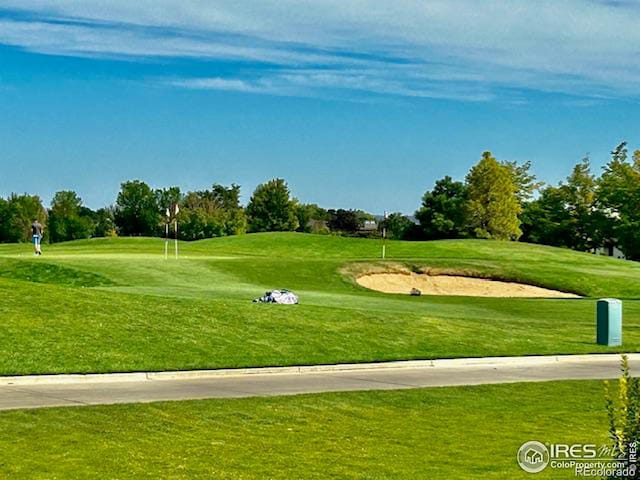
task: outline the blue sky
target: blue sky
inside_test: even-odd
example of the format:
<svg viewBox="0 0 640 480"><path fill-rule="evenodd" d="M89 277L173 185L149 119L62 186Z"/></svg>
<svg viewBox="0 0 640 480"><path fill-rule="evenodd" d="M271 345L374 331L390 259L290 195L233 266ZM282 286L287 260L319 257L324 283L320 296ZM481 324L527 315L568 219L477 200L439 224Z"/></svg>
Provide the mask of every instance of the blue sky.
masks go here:
<svg viewBox="0 0 640 480"><path fill-rule="evenodd" d="M637 2L593 0L536 1L456 0L379 2L372 0L272 0L254 1L137 0L86 1L0 0L0 196L19 191L39 194L47 202L56 190L75 189L91 208L112 203L122 181L138 177L157 187L176 184L185 190L205 188L215 182L241 184L245 202L257 184L275 176L287 179L296 198L328 207L361 208L378 214L384 210L412 213L435 180L447 174L461 179L485 149L504 160L532 161L535 174L551 184L561 180L587 152L598 170L618 141L627 140L634 149L640 125L638 95L640 84L640 6Z"/></svg>

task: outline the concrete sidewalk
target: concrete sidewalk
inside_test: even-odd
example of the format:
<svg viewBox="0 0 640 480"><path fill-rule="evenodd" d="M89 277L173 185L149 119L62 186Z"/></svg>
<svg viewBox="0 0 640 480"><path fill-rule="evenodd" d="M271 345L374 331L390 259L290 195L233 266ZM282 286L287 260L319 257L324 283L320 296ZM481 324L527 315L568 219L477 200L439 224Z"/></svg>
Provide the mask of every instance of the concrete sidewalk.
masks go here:
<svg viewBox="0 0 640 480"><path fill-rule="evenodd" d="M293 367L238 369L174 372L147 372L118 374L56 375L13 377L0 377L0 410L62 406L70 406L214 398L233 398L344 391L400 389L557 380L615 378L619 376L620 354L606 355L579 355L477 358ZM640 354L629 354L631 368L635 375L640 372Z"/></svg>

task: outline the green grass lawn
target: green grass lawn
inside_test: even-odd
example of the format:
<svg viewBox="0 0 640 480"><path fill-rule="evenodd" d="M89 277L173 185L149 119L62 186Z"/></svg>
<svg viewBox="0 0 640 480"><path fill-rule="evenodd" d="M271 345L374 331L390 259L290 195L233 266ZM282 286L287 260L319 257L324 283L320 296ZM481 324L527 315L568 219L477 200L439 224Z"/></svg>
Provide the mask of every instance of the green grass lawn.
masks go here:
<svg viewBox="0 0 640 480"><path fill-rule="evenodd" d="M631 351L640 350L640 264L561 249L508 242L486 241L388 242L388 263L379 261L380 241L282 233L248 235L181 244L182 259L164 261L162 240L156 239L97 239L44 247L44 256L33 258L27 245L0 245L0 374L130 371L355 362L447 357ZM586 295L584 299L504 299L449 297L409 297L372 292L358 286L348 273L396 265L464 272L529 283ZM606 296L624 298L624 347L608 348L595 345L594 298ZM302 297L300 306L257 305L250 301L272 288L290 288Z"/></svg>
<svg viewBox="0 0 640 480"><path fill-rule="evenodd" d="M213 400L29 410L0 412L0 478L58 479L115 478L158 479L331 479L503 479L534 478L517 467L516 452L522 443L531 440L554 443L583 443L608 444L602 381L515 384L394 391L325 394L231 400ZM538 479L575 478L572 471L547 470L534 476Z"/></svg>

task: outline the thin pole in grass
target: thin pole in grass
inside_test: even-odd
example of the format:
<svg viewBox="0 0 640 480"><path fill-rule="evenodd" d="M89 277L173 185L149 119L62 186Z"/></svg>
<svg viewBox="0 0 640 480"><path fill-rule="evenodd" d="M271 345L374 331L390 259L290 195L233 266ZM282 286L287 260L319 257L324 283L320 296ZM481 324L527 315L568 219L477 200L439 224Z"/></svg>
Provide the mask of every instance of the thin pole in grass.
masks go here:
<svg viewBox="0 0 640 480"><path fill-rule="evenodd" d="M169 234L170 212L169 208L167 206L166 210L165 229L165 238L164 253L164 257L166 261L168 258L168 252Z"/></svg>
<svg viewBox="0 0 640 480"><path fill-rule="evenodd" d="M382 259L386 259L386 229L387 211L384 211L384 215L382 234Z"/></svg>
<svg viewBox="0 0 640 480"><path fill-rule="evenodd" d="M176 202L174 210L175 211L174 220L175 240L175 255L176 261L178 258L178 227L177 216L179 212L179 207L177 203Z"/></svg>

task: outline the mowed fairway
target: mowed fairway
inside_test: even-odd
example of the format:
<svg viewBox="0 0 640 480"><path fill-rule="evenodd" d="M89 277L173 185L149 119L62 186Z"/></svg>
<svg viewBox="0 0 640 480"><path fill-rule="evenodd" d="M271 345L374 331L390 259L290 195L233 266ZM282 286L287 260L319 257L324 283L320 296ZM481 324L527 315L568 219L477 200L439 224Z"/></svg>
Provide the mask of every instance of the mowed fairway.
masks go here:
<svg viewBox="0 0 640 480"><path fill-rule="evenodd" d="M518 468L515 454L522 443L533 439L545 442L608 445L602 381L497 385L454 388L328 394L234 400L214 400L0 412L0 478L58 479L115 478L158 479L291 479L295 478L336 479L362 478L375 479L512 479L533 477ZM534 476L541 479L576 478L573 471L548 469Z"/></svg>
<svg viewBox="0 0 640 480"><path fill-rule="evenodd" d="M43 257L33 258L27 245L2 245L0 253L0 375L47 373L197 369L227 367L312 364L471 356L634 351L640 350L640 301L640 264L548 247L493 241L388 242L388 264L456 270L578 293L591 299L504 299L457 297L410 297L377 293L358 286L347 272L385 266L379 261L380 241L286 233L245 235L181 244L181 259L164 260L162 239L100 239L45 246ZM620 349L595 346L594 298L602 296L624 298L624 345ZM251 300L274 288L289 288L301 296L300 306L251 304Z"/></svg>

